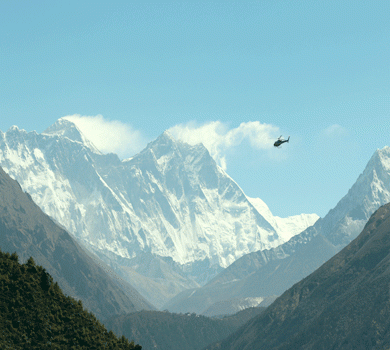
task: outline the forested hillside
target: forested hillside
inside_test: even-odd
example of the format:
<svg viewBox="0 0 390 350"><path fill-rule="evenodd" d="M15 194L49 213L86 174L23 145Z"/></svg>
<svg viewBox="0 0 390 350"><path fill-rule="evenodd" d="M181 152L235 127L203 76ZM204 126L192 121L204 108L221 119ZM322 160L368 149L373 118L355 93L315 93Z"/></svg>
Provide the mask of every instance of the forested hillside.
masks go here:
<svg viewBox="0 0 390 350"><path fill-rule="evenodd" d="M145 349L166 350L200 350L210 343L221 340L232 333L249 320L263 312L265 308L257 308L253 307L240 311L234 315L225 317L218 319L189 313L185 314L177 314L168 312L154 311L141 311L124 315L115 316L105 322L107 328L112 329L116 334L125 336L142 344Z"/></svg>
<svg viewBox="0 0 390 350"><path fill-rule="evenodd" d="M16 253L11 254L0 252L0 349L108 349L139 350L143 347L128 341L124 336L119 338L105 328L96 318L93 314L84 310L82 302L64 295L58 285L47 272L44 268L35 264L32 257L24 264L20 264Z"/></svg>
<svg viewBox="0 0 390 350"><path fill-rule="evenodd" d="M6 174L0 166L0 249L11 254L16 252L21 262L25 263L31 256L37 264L43 266L59 285L65 294L81 300L86 308L102 321L116 314L126 313L146 309L155 309L132 286L119 278L102 262L84 249L69 233L58 225L38 207L29 194L22 191L19 183Z"/></svg>

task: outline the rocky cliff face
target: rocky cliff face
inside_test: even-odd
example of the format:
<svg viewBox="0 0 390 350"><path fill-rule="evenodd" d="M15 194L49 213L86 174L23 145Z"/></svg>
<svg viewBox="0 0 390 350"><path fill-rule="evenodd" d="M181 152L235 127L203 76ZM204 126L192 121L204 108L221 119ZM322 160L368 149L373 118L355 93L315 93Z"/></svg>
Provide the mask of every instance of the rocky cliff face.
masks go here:
<svg viewBox="0 0 390 350"><path fill-rule="evenodd" d="M0 165L29 192L38 205L105 261L123 264L123 260L129 260L146 253L161 257L171 257L178 265L187 266L208 260L207 267L214 266L225 267L245 254L255 251L277 247L289 238L283 225L276 225L272 214L259 212L234 181L217 165L203 145L192 146L175 140L166 132L133 158L122 161L114 154L101 154L82 134L73 123L65 119L60 119L43 133L27 132L14 127L5 133L0 133ZM289 222L290 231L295 233L318 220L316 215L302 215ZM206 277L199 277L203 272L191 271L192 277L201 281Z"/></svg>
<svg viewBox="0 0 390 350"><path fill-rule="evenodd" d="M237 332L218 345L206 347L210 349L222 349L226 350L241 349L329 349L385 349L389 347L390 339L389 303L390 263L390 203L378 209L369 220L360 235L340 252L309 276L289 289L260 315L251 320Z"/></svg>
<svg viewBox="0 0 390 350"><path fill-rule="evenodd" d="M379 207L390 202L390 147L386 146L382 149L376 150L362 173L345 196L338 202L335 208L331 209L325 217L320 219L312 226L291 238L289 241L276 249L287 254L295 252L303 243L307 242L320 233L338 249L341 249L355 238L359 234L370 217Z"/></svg>
<svg viewBox="0 0 390 350"><path fill-rule="evenodd" d="M386 147L374 153L363 172L348 192L339 202L325 217L293 237L288 241L275 248L250 253L238 259L201 288L186 290L172 298L164 307L176 312L193 312L202 313L214 303L225 302L239 298L256 297L266 297L280 294L319 267L350 242L360 233L368 219L376 209L390 201L390 147ZM261 200L252 200L253 204L267 215L266 206ZM276 220L271 217L269 221Z"/></svg>
<svg viewBox="0 0 390 350"><path fill-rule="evenodd" d="M33 201L30 195L23 192L19 184L13 180L0 168L0 248L3 252L16 253L24 263L31 255L38 264L43 266L60 286L64 293L81 300L85 306L99 318L103 320L113 315L153 308L136 290L113 273L100 261L86 252L74 239L71 235L52 221Z"/></svg>

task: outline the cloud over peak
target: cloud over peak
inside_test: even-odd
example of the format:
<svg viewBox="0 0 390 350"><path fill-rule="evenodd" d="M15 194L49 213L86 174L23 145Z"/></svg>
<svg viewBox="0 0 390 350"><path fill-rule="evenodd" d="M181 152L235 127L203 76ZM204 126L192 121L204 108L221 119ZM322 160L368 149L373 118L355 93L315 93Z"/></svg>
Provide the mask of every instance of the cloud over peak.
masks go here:
<svg viewBox="0 0 390 350"><path fill-rule="evenodd" d="M102 115L92 116L83 116L76 114L74 115L65 116L64 119L71 121L78 127L88 140L90 140L102 153L116 153L121 158L125 158L133 155L140 151L145 146L146 141L141 132L137 130L133 129L131 125L116 120L112 121L105 119Z"/></svg>
<svg viewBox="0 0 390 350"><path fill-rule="evenodd" d="M279 128L270 124L261 123L258 121L242 122L237 128L229 128L228 124L218 121L211 121L203 124L199 124L195 122L189 122L185 124L179 124L167 129L174 138L193 145L201 143L207 148L210 154L221 167L226 170L227 166L226 157L229 151L245 142L249 147L259 150L264 150L272 148L273 143L276 137L279 136ZM148 141L139 130L135 130L131 125L117 120L112 121L105 119L102 115L92 116L83 116L76 114L63 117L63 118L72 122L78 127L88 140L92 142L102 153L116 153L122 159L132 156L140 151L144 148Z"/></svg>
<svg viewBox="0 0 390 350"><path fill-rule="evenodd" d="M279 132L279 128L270 124L263 124L258 121L241 123L238 127L229 129L227 125L219 121L212 121L199 126L194 122L190 122L186 124L180 124L170 128L169 132L176 138L193 145L201 142L209 151L211 155L222 168L226 169L226 152L231 149L241 144L244 140L248 141L251 147L259 150L272 148L274 138Z"/></svg>

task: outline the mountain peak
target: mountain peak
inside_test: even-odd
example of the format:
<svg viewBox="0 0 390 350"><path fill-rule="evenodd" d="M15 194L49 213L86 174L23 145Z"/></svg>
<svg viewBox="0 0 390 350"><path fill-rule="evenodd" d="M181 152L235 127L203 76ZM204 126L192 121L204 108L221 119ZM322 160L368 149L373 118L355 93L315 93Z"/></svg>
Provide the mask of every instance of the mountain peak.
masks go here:
<svg viewBox="0 0 390 350"><path fill-rule="evenodd" d="M18 126L14 125L10 127L8 131L12 132L13 131L19 131L19 130Z"/></svg>
<svg viewBox="0 0 390 350"><path fill-rule="evenodd" d="M81 131L76 125L76 124L69 120L63 117L56 121L53 125L49 127L43 132L44 134L55 135L62 137L65 137L69 139L83 144L93 151L95 153L100 153L96 147L94 146L92 142L87 139Z"/></svg>
<svg viewBox="0 0 390 350"><path fill-rule="evenodd" d="M145 148L137 155L132 158L139 158L143 154L147 153L151 153L157 160L161 157L169 154L176 153L178 149L177 142L168 131L165 131L153 141L149 142Z"/></svg>
<svg viewBox="0 0 390 350"><path fill-rule="evenodd" d="M377 149L372 156L366 166L362 174L358 177L357 183L368 183L377 182L376 179L378 177L382 187L390 193L390 188L388 185L388 181L390 177L390 147L386 146L381 149Z"/></svg>
<svg viewBox="0 0 390 350"><path fill-rule="evenodd" d="M166 130L159 136L158 136L156 140L151 143L153 146L156 145L169 145L171 146L178 142L177 141L170 133L170 132Z"/></svg>
<svg viewBox="0 0 390 350"><path fill-rule="evenodd" d="M64 118L59 118L54 124L47 128L44 132L45 134L49 134L63 136L67 137L72 140L82 142L83 140L83 136L81 132L76 125L72 122Z"/></svg>
<svg viewBox="0 0 390 350"><path fill-rule="evenodd" d="M169 139L173 141L176 141L174 137L172 135L168 130L166 130L159 136L162 138Z"/></svg>
<svg viewBox="0 0 390 350"><path fill-rule="evenodd" d="M389 146L385 146L385 147L381 149L377 149L375 153L376 157L378 157L381 163L385 169L390 170L390 148Z"/></svg>
<svg viewBox="0 0 390 350"><path fill-rule="evenodd" d="M19 127L15 125L12 126L8 129L7 134L22 133L27 133L26 130L22 129L19 129Z"/></svg>
<svg viewBox="0 0 390 350"><path fill-rule="evenodd" d="M207 149L202 143L195 144L195 145L179 139L175 139L169 131L164 131L157 139L149 144L148 148L152 149L157 158L169 154L175 154L181 157L185 157L190 154L193 160L193 157L205 159L204 157L207 153L206 159L211 159L212 158Z"/></svg>

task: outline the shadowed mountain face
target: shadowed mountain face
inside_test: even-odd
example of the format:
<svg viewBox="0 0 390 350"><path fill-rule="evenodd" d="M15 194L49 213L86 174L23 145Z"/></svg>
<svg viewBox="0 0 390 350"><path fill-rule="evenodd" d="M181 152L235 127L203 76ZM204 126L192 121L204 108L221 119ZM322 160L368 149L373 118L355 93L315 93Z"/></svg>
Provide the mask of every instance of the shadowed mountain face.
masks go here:
<svg viewBox="0 0 390 350"><path fill-rule="evenodd" d="M16 252L19 256L21 261L26 261L31 255L38 264L43 266L54 278L66 294L81 300L88 309L101 319L105 319L113 315L145 309L154 308L147 302L129 285L112 275L108 275L107 267L97 259L87 254L72 238L67 232L58 226L46 215L40 209L32 200L30 196L23 192L19 184L13 180L0 168L0 249L5 252Z"/></svg>
<svg viewBox="0 0 390 350"><path fill-rule="evenodd" d="M203 313L206 308L217 302L249 297L266 297L274 295L280 295L286 290L319 267L354 239L361 231L371 215L381 206L390 201L390 147L385 147L374 153L363 172L348 192L326 216L320 219L312 226L294 236L287 242L275 248L254 252L243 256L221 272L201 288L184 291L172 298L164 307L174 312L190 312Z"/></svg>
<svg viewBox="0 0 390 350"><path fill-rule="evenodd" d="M340 252L309 276L289 289L280 297L261 315L250 321L234 334L220 344L208 347L208 349L240 350L259 349L352 349L390 349L390 258L390 204L386 204L374 213L359 236Z"/></svg>
<svg viewBox="0 0 390 350"><path fill-rule="evenodd" d="M244 303L246 298L266 299L281 295L287 288L305 277L337 253L337 249L321 235L317 235L300 249L298 253L288 256L283 259L277 258L274 251L260 251L246 255L224 270L202 288L186 290L170 300L164 307L173 312L192 312L210 315L207 310L220 302L233 303L236 298ZM261 306L268 306L261 301Z"/></svg>
<svg viewBox="0 0 390 350"><path fill-rule="evenodd" d="M300 215L285 219L275 217L260 199L248 199L237 184L219 167L202 144L190 145L174 139L166 131L134 157L122 161L114 154L101 154L83 135L74 123L62 118L42 133L29 132L13 127L5 133L0 131L0 166L28 192L43 211L63 226L86 247L131 283L147 298L160 307L169 299L186 288L194 288L207 282L225 267L245 254L258 250L277 246L318 220L318 215ZM151 269L146 269L138 261L146 257L150 263Z"/></svg>
<svg viewBox="0 0 390 350"><path fill-rule="evenodd" d="M123 335L141 344L145 349L168 350L201 350L205 346L212 341L222 340L236 330L242 325L252 318L263 312L264 308L249 308L230 316L217 319L193 314L173 314L168 312L154 311L142 311L113 317L105 322L106 326L119 336Z"/></svg>

